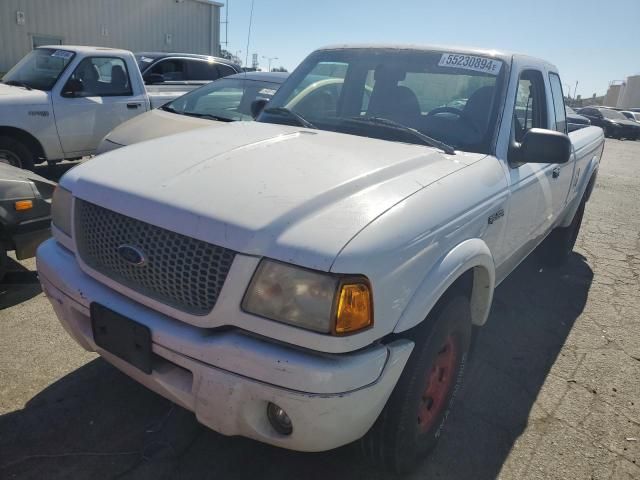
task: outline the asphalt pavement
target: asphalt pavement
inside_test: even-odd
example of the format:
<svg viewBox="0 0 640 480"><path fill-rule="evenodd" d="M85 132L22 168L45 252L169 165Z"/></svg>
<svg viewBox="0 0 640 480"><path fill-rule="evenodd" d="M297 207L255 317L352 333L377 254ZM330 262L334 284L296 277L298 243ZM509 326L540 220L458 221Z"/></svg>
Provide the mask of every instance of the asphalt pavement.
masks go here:
<svg viewBox="0 0 640 480"><path fill-rule="evenodd" d="M482 331L461 393L439 446L410 479L640 479L640 142L607 140L595 193L588 205L576 250L567 265L559 269L541 269L533 258L524 262L497 290L490 318ZM51 479L202 479L383 479L396 478L368 466L350 446L317 455L291 452L241 438L224 437L199 425L193 415L140 386L92 353L84 352L63 330L38 284L34 260L13 263L13 270L0 285L0 478ZM56 179L62 172L60 167L40 172Z"/></svg>

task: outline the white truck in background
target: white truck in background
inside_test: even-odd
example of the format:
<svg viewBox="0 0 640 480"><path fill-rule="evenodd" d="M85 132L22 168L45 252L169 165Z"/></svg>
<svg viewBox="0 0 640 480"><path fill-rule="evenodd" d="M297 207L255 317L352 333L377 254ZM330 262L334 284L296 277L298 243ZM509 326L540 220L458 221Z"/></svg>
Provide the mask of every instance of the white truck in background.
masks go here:
<svg viewBox="0 0 640 480"><path fill-rule="evenodd" d="M359 440L365 453L385 468L406 473L434 447L441 434L465 372L473 329L487 322L495 288L536 248L545 264L560 265L571 255L596 177L604 143L603 130L591 126L568 133L562 86L556 66L537 58L491 51L391 45L330 47L314 52L291 74L255 120L186 132L111 151L66 173L54 195L52 211L53 238L40 245L37 255L39 280L64 328L81 346L100 355L140 383L193 412L201 423L225 435L239 435L297 451L324 451ZM328 89L315 89L307 102L297 102L298 94L320 77Z"/></svg>
<svg viewBox="0 0 640 480"><path fill-rule="evenodd" d="M93 154L103 137L119 124L149 110L162 105L199 86L198 82L146 87L133 52L99 47L63 45L39 47L30 52L4 76L0 85L0 161L18 167L32 170L34 165L45 161L53 162L65 159L74 159Z"/></svg>

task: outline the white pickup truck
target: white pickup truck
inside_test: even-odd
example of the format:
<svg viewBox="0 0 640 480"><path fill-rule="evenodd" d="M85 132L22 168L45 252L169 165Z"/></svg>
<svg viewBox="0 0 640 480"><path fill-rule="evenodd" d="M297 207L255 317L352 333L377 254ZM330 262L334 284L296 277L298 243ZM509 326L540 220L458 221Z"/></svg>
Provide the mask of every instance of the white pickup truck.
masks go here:
<svg viewBox="0 0 640 480"><path fill-rule="evenodd" d="M142 384L193 412L201 423L225 435L240 435L296 451L323 451L360 440L366 454L390 469L408 471L436 444L462 380L474 327L486 323L494 290L537 246L541 261L560 265L572 250L597 173L604 140L601 128L588 127L567 134L562 84L555 66L524 55L484 51L410 46L336 46L315 51L292 73L256 120L182 133L110 152L65 174L53 198L53 238L40 246L37 255L39 277L59 319L72 337L85 349L96 352ZM321 75L330 87L305 104L291 100Z"/></svg>
<svg viewBox="0 0 640 480"><path fill-rule="evenodd" d="M130 51L97 47L65 46L36 47L4 76L0 85L0 162L31 170L36 163L79 158L94 153L102 138L120 123L176 98L200 85L194 84L145 87L136 59Z"/></svg>

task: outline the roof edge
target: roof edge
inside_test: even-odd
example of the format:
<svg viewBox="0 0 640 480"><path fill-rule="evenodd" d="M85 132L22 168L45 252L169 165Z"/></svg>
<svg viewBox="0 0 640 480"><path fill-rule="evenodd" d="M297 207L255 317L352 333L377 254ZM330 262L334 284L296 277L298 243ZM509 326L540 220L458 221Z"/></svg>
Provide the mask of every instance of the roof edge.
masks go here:
<svg viewBox="0 0 640 480"><path fill-rule="evenodd" d="M204 3L212 6L223 7L224 5L225 4L214 0L192 0L200 3Z"/></svg>

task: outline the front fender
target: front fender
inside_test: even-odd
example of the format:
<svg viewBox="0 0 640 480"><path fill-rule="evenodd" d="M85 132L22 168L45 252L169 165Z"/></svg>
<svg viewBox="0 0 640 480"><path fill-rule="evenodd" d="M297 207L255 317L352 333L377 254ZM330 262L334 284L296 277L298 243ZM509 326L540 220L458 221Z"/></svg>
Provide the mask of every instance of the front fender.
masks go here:
<svg viewBox="0 0 640 480"><path fill-rule="evenodd" d="M463 241L447 253L426 275L397 322L393 332L400 332L410 329L423 321L429 312L449 288L461 275L470 270L474 272L473 290L471 296L471 309L472 321L474 325L482 325L486 322L491 304L495 285L495 267L492 255L488 247L484 241L478 238L474 238Z"/></svg>

